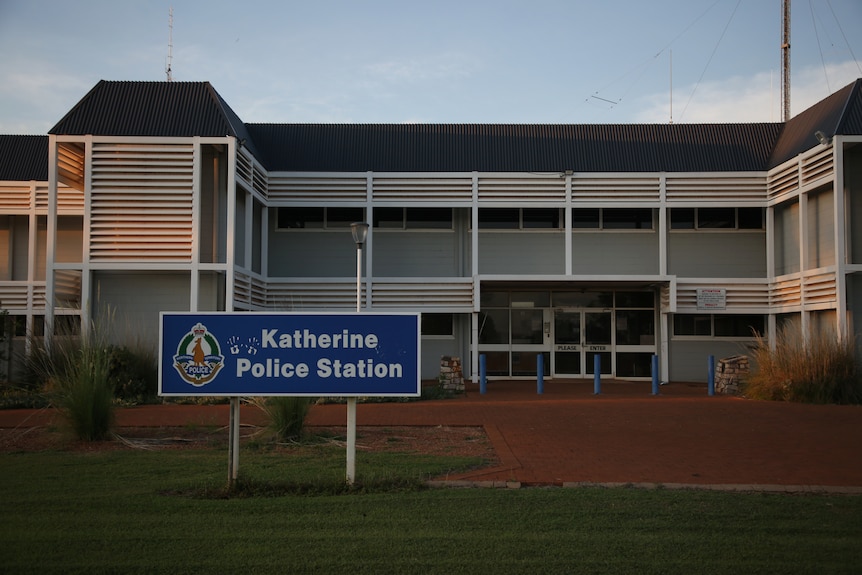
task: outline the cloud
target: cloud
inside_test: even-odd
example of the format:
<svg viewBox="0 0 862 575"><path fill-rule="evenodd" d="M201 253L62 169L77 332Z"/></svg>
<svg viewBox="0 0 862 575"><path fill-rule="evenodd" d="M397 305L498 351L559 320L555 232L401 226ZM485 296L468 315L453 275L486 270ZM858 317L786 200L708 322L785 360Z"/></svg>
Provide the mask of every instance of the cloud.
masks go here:
<svg viewBox="0 0 862 575"><path fill-rule="evenodd" d="M774 122L781 121L781 79L778 73L761 72L751 76L738 76L718 81L675 88L672 115L674 123L723 123ZM791 115L797 114L862 76L859 66L854 60L822 67L809 67L796 70L791 79ZM651 94L639 101L641 111L635 115L633 121L639 123L668 123L671 116L669 92Z"/></svg>

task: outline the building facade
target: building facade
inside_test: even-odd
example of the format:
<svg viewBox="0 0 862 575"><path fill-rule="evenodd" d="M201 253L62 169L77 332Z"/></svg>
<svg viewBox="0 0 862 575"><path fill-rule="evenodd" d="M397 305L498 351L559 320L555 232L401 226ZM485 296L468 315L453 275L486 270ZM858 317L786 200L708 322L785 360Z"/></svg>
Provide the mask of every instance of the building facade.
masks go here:
<svg viewBox="0 0 862 575"><path fill-rule="evenodd" d="M89 327L99 310L112 309L117 322L156 347L159 311L353 311L356 304L356 253L349 226L359 220L370 224L362 265L362 307L370 311L422 311L422 378L436 378L441 356L462 356L466 374L477 379L480 355L485 355L488 377L535 378L539 355L547 378L592 378L597 355L602 375L624 379L650 378L652 356L657 354L662 381L706 381L708 356L738 355L761 334L767 337L787 322L855 337L862 329L853 312L862 304L862 225L862 160L862 80L853 83L785 123L645 125L335 125L243 123L209 83L100 81L46 136L0 136L0 307L15 319L15 348L26 351L27 336Z"/></svg>

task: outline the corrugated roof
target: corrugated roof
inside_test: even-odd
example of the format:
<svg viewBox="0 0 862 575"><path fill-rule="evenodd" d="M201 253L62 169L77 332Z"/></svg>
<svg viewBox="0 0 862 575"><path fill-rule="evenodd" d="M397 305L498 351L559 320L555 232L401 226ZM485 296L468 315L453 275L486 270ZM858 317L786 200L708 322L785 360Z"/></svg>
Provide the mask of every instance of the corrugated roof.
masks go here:
<svg viewBox="0 0 862 575"><path fill-rule="evenodd" d="M735 171L764 170L782 125L773 124L586 125L537 125L477 124L455 125L427 124L332 125L316 124L249 124L248 129L262 155L262 163L271 171L471 171L539 172L571 170L584 172L691 171Z"/></svg>
<svg viewBox="0 0 862 575"><path fill-rule="evenodd" d="M860 79L785 123L725 124L674 124L560 125L480 124L244 124L208 82L111 82L102 80L49 132L53 134L137 136L235 136L271 171L401 171L456 172L473 171L546 172L569 170L584 172L655 172L764 171L818 144L814 133L819 130L827 134L862 134L862 105Z"/></svg>
<svg viewBox="0 0 862 575"><path fill-rule="evenodd" d="M50 130L48 134L79 135L146 136L177 136L181 137L202 136L222 137L227 135L241 137L236 128L244 128L243 124L216 92L208 82L134 82L102 80Z"/></svg>
<svg viewBox="0 0 862 575"><path fill-rule="evenodd" d="M0 135L0 181L48 181L48 136L20 135Z"/></svg>
<svg viewBox="0 0 862 575"><path fill-rule="evenodd" d="M859 91L861 80L857 80L789 120L784 126L769 163L770 169L818 145L819 141L815 134L818 130L828 137L838 134L860 134L862 126L859 109L862 104L859 100ZM848 110L855 110L856 119L844 116Z"/></svg>

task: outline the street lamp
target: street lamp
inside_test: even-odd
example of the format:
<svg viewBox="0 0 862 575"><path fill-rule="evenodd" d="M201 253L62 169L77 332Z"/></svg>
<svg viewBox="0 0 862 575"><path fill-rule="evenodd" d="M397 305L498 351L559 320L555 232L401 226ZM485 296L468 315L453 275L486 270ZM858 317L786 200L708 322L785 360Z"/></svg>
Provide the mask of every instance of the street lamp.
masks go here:
<svg viewBox="0 0 862 575"><path fill-rule="evenodd" d="M347 445L346 480L349 485L353 485L355 480L355 456L356 434L356 397L347 397ZM366 240L369 224L364 222L355 222L350 225L352 234L357 250L356 281L356 313L361 312L361 281L362 247Z"/></svg>
<svg viewBox="0 0 862 575"><path fill-rule="evenodd" d="M356 268L357 280L357 292L356 311L361 312L361 278L362 248L365 242L370 224L363 222L355 222L350 225L351 231L357 250L357 264Z"/></svg>

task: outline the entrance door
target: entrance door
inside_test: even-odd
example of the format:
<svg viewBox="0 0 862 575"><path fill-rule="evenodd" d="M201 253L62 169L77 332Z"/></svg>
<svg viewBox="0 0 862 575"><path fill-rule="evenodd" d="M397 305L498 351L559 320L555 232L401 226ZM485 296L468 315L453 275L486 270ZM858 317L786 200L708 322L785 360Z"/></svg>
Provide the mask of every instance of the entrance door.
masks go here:
<svg viewBox="0 0 862 575"><path fill-rule="evenodd" d="M598 354L601 359L601 374L612 374L612 340L613 334L612 311L604 310L582 310L558 308L554 310L554 321L553 372L555 376L584 377L594 374L594 357Z"/></svg>

